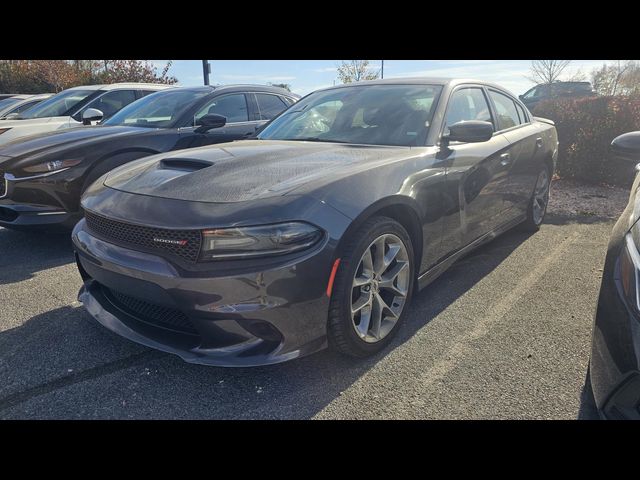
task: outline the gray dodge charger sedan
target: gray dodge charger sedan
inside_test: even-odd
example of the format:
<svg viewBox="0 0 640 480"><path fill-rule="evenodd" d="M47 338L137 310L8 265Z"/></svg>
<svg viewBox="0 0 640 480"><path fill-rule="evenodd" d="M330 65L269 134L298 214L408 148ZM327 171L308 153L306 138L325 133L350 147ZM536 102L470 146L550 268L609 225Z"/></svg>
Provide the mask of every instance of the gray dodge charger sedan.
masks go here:
<svg viewBox="0 0 640 480"><path fill-rule="evenodd" d="M472 80L420 78L386 80L344 85L317 91L297 102L269 123L255 139L155 155L127 164L105 175L88 188L81 201L86 214L72 232L78 267L85 283L78 296L91 315L105 327L133 341L179 355L188 362L225 366L250 366L287 361L329 347L359 358L382 350L401 326L412 293L432 281L457 259L515 225L535 231L544 219L557 152L557 134L551 121L533 117L519 100L497 85ZM214 128L224 125L226 118L214 115L205 120Z"/></svg>

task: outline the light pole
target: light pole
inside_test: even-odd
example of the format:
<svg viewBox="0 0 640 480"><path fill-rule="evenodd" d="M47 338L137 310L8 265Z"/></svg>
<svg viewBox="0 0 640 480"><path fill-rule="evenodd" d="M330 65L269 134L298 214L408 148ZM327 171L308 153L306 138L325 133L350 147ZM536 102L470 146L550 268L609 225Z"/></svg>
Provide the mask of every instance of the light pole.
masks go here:
<svg viewBox="0 0 640 480"><path fill-rule="evenodd" d="M381 63L381 79L384 79L384 60L382 60Z"/></svg>
<svg viewBox="0 0 640 480"><path fill-rule="evenodd" d="M209 76L211 72L210 64L209 64L207 60L202 60L203 72L204 81L204 85L209 85Z"/></svg>

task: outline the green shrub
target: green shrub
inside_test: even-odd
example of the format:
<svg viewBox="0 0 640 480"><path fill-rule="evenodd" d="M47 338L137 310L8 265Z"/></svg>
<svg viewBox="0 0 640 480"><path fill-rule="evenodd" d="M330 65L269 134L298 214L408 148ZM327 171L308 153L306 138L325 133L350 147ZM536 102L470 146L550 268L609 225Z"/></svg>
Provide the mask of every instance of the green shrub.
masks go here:
<svg viewBox="0 0 640 480"><path fill-rule="evenodd" d="M589 98L548 100L537 105L532 111L533 115L550 119L555 122L558 134L559 146L557 173L561 178L571 178L590 183L604 183L630 187L635 173L633 163L614 158L610 152L611 141L618 135L632 131L640 130L640 98L618 96Z"/></svg>

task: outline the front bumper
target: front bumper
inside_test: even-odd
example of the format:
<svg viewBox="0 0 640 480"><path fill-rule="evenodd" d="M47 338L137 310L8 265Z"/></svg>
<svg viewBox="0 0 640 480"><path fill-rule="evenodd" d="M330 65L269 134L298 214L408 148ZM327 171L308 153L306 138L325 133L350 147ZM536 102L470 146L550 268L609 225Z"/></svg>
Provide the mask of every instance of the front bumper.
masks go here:
<svg viewBox="0 0 640 480"><path fill-rule="evenodd" d="M325 241L303 254L262 271L250 272L217 271L215 261L208 271L188 270L154 254L136 251L106 242L92 235L86 228L86 222L82 219L75 228L72 236L79 269L85 281L78 298L94 318L110 330L135 342L178 355L188 362L220 366L252 366L278 363L312 353L327 346L326 327L329 301L325 292L332 262L333 248L331 242ZM167 313L178 316L188 323L191 329L177 328L156 322L157 318L164 317ZM136 306L120 301L122 293L127 295ZM144 312L151 312L156 316L152 319Z"/></svg>
<svg viewBox="0 0 640 480"><path fill-rule="evenodd" d="M59 226L65 228L72 228L82 216L79 204L81 178L75 169L66 169L61 171L24 178L17 178L8 173L0 174L0 179L3 183L0 198L0 226L17 229L30 229L36 227L44 227Z"/></svg>
<svg viewBox="0 0 640 480"><path fill-rule="evenodd" d="M31 229L39 227L47 228L52 227L72 228L83 215L80 213L71 213L61 209L46 205L16 203L10 200L0 200L0 226L15 229Z"/></svg>

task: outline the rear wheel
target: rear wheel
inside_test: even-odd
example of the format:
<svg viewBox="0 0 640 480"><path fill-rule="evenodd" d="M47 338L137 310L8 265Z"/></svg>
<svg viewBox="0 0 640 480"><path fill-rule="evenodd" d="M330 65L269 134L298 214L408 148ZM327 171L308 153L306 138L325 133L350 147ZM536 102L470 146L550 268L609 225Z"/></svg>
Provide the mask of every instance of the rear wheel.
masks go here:
<svg viewBox="0 0 640 480"><path fill-rule="evenodd" d="M522 225L522 229L529 231L535 231L539 230L540 226L543 222L548 205L550 189L551 177L549 169L545 166L539 173L537 179L535 187L529 202L527 213L527 217L525 221Z"/></svg>
<svg viewBox="0 0 640 480"><path fill-rule="evenodd" d="M411 296L414 281L414 255L410 237L401 224L387 217L376 217L367 221L352 238L346 248L334 283L329 312L328 331L329 342L332 347L345 354L357 357L363 357L374 354L381 350L391 341L403 319L407 304Z"/></svg>

